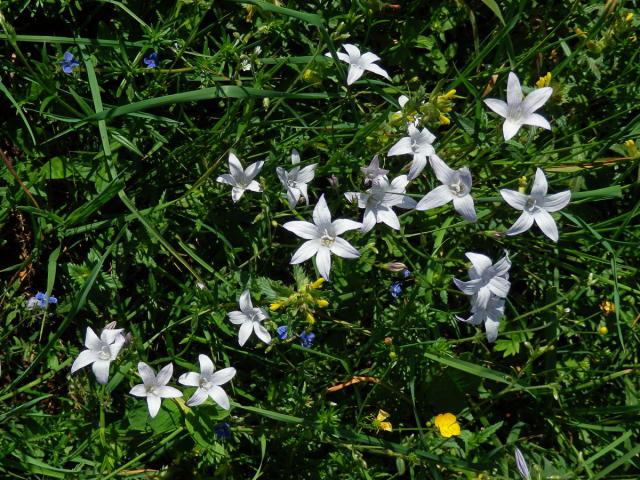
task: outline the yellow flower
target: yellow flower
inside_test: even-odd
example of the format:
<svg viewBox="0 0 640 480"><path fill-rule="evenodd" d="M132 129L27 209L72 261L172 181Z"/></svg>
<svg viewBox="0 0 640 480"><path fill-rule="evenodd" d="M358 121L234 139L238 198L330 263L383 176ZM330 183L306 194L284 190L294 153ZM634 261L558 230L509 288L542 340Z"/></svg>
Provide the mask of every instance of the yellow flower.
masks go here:
<svg viewBox="0 0 640 480"><path fill-rule="evenodd" d="M449 125L450 123L450 119L445 115L441 113L440 113L439 117L439 121L441 125Z"/></svg>
<svg viewBox="0 0 640 480"><path fill-rule="evenodd" d="M607 327L603 325L604 326L600 326L598 330L598 333L603 336L607 334L608 333L608 329Z"/></svg>
<svg viewBox="0 0 640 480"><path fill-rule="evenodd" d="M277 302L275 302L271 304L270 307L269 307L272 312L276 311L279 309L283 306L283 303Z"/></svg>
<svg viewBox="0 0 640 480"><path fill-rule="evenodd" d="M314 316L310 313L307 313L306 316L306 320L309 325L311 325L315 324L315 320Z"/></svg>
<svg viewBox="0 0 640 480"><path fill-rule="evenodd" d="M381 429L385 431L392 431L392 426L391 422L384 421L391 415L385 411L380 409L376 418L373 422L373 426L377 429Z"/></svg>
<svg viewBox="0 0 640 480"><path fill-rule="evenodd" d="M633 12L629 12L625 17L625 21L630 22L631 22L634 16L634 14Z"/></svg>
<svg viewBox="0 0 640 480"><path fill-rule="evenodd" d="M600 304L600 308L605 316L607 316L615 312L615 304L612 302L608 300L603 300Z"/></svg>
<svg viewBox="0 0 640 480"><path fill-rule="evenodd" d="M539 78L536 82L536 87L541 88L549 86L551 81L552 76L550 72L547 72L547 74Z"/></svg>
<svg viewBox="0 0 640 480"><path fill-rule="evenodd" d="M310 288L313 289L317 289L321 288L326 279L322 278L318 278L317 280L310 284L309 285Z"/></svg>
<svg viewBox="0 0 640 480"><path fill-rule="evenodd" d="M444 413L436 416L434 421L435 425L439 430L441 435L446 438L450 438L452 436L456 436L460 435L461 431L460 425L457 422L456 416L450 413Z"/></svg>
<svg viewBox="0 0 640 480"><path fill-rule="evenodd" d="M316 303L319 308L324 308L328 306L329 304L329 302L327 300L323 299L320 299L316 300Z"/></svg>
<svg viewBox="0 0 640 480"><path fill-rule="evenodd" d="M627 153L630 158L635 158L640 157L640 152L639 152L637 147L635 141L631 139L627 139L624 143L625 148Z"/></svg>

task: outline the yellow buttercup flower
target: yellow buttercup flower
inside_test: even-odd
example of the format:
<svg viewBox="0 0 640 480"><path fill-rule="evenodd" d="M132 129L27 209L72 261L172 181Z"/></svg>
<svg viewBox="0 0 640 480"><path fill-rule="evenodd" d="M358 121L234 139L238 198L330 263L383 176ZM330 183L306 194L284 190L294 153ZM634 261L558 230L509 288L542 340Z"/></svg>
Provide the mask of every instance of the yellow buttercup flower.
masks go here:
<svg viewBox="0 0 640 480"><path fill-rule="evenodd" d="M612 302L608 300L603 300L600 304L600 308L605 316L607 316L615 312L615 304Z"/></svg>
<svg viewBox="0 0 640 480"><path fill-rule="evenodd" d="M385 411L380 409L375 420L373 421L373 425L377 430L381 429L385 431L392 431L392 426L391 422L384 421L391 415Z"/></svg>
<svg viewBox="0 0 640 480"><path fill-rule="evenodd" d="M434 421L435 425L439 430L441 435L446 438L460 435L461 431L460 425L457 422L456 416L451 413L444 413L436 416Z"/></svg>
<svg viewBox="0 0 640 480"><path fill-rule="evenodd" d="M598 330L598 333L603 336L607 334L608 333L608 329L607 327L603 325L604 326L600 326Z"/></svg>

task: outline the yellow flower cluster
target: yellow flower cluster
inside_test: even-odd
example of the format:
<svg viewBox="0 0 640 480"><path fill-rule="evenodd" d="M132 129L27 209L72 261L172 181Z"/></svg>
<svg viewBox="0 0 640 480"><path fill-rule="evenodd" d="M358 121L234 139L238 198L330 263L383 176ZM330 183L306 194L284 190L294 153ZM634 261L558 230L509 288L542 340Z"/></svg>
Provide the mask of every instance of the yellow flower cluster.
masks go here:
<svg viewBox="0 0 640 480"><path fill-rule="evenodd" d="M536 81L535 85L539 88L547 87L550 86L552 76L551 72L547 72L547 74L541 77Z"/></svg>
<svg viewBox="0 0 640 480"><path fill-rule="evenodd" d="M436 101L436 107L438 111L439 115L439 121L441 125L450 125L450 119L447 114L452 111L453 104L453 100L456 93L456 89L450 89L447 93L437 96Z"/></svg>
<svg viewBox="0 0 640 480"><path fill-rule="evenodd" d="M269 309L273 312L277 311L283 307L292 306L298 311L304 314L306 322L310 325L315 324L315 318L313 314L315 307L322 308L328 307L329 303L326 299L317 297L317 294L311 292L320 289L325 281L324 278L319 278L313 282L304 285L286 298L282 298L275 302L271 303Z"/></svg>
<svg viewBox="0 0 640 480"><path fill-rule="evenodd" d="M446 438L449 438L453 436L459 436L461 432L460 424L459 426L456 416L451 413L444 413L436 416L434 422L436 427L438 428L441 435Z"/></svg>

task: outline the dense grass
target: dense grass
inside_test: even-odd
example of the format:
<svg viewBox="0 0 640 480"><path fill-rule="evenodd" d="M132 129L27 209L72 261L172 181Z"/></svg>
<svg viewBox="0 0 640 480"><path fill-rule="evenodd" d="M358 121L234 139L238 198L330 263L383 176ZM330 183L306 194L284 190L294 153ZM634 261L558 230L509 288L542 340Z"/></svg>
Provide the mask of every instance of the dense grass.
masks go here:
<svg viewBox="0 0 640 480"><path fill-rule="evenodd" d="M533 478L636 479L640 474L638 363L640 153L632 141L640 141L638 15L636 2L475 1L467 2L331 2L139 1L60 2L15 0L1 7L1 84L0 278L1 288L0 476L11 478L450 478L519 479L513 449L521 448ZM356 261L333 256L331 283L310 286L319 276L311 261L294 267L288 263L302 240L282 227L289 220L310 220L313 208L323 192L334 218L362 219L363 210L345 200L345 191L364 191L361 170L376 154L394 178L411 157L385 156L417 114L434 135L437 154L454 168L470 167L478 222L467 222L449 205L428 211L401 210L399 233L380 223L366 235L353 230L342 235L362 253ZM189 409L182 400L165 399L159 414L151 420L144 400L128 393L140 380L136 365L142 360L156 369L174 363L173 387L181 373L198 370L198 354L209 354L217 368L236 367L236 378L224 386L232 401L229 412L211 403ZM453 277L468 280L466 252L481 252L495 261L509 252L511 288L496 343L488 343L483 330L457 321L456 316L468 317L469 301L453 284ZM554 215L560 234L557 245L535 227L519 236L503 235L520 214L501 200L499 188L529 191L537 166L546 172L550 194L571 189L572 203ZM552 123L552 131L524 126L510 142L503 141L502 119L483 104L484 97L505 99L508 72L516 72L528 94L548 71L553 95L539 112ZM69 373L89 326L98 333L113 320L130 334L128 343L111 366L108 384L99 386L89 367ZM256 307L273 308L265 324L275 341L266 346L253 335L243 347L238 346L238 329L227 317L247 288ZM310 203L290 210L275 167L292 168L290 154L296 148L304 165L319 164L309 188ZM378 55L392 82L368 72L347 88L347 64L325 57L346 42ZM215 180L227 171L230 151L246 165L262 160L261 193L248 191L234 204L230 187ZM416 201L439 184L429 166L406 190ZM433 422L440 413L455 414L461 433L445 439ZM38 290L58 298L48 309L26 307ZM69 75L61 69L65 51L80 63ZM316 343L304 348L297 335L313 330ZM389 262L403 262L411 275L388 269ZM276 340L279 325L289 326L288 340ZM151 52L157 52L158 68L144 68ZM402 109L397 100L401 94L410 98Z"/></svg>

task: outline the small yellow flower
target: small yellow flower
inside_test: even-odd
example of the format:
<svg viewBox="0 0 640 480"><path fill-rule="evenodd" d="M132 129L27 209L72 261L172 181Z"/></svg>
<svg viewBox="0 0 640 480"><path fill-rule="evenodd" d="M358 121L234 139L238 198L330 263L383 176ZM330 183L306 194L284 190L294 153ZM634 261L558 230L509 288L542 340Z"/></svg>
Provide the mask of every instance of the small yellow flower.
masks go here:
<svg viewBox="0 0 640 480"><path fill-rule="evenodd" d="M449 118L444 114L440 113L439 117L439 121L441 125L448 125L451 123Z"/></svg>
<svg viewBox="0 0 640 480"><path fill-rule="evenodd" d="M448 98L448 99L452 99L455 95L456 94L456 90L455 89L451 89L451 90L447 92L444 96Z"/></svg>
<svg viewBox="0 0 640 480"><path fill-rule="evenodd" d="M326 279L322 278L318 278L317 280L310 284L309 285L310 288L313 289L317 289L321 288Z"/></svg>
<svg viewBox="0 0 640 480"><path fill-rule="evenodd" d="M269 307L270 311L274 312L281 308L283 305L284 304L279 302L275 302L269 305L271 306Z"/></svg>
<svg viewBox="0 0 640 480"><path fill-rule="evenodd" d="M538 88L548 87L550 84L552 76L550 72L547 72L547 74L539 78L535 83Z"/></svg>
<svg viewBox="0 0 640 480"><path fill-rule="evenodd" d="M461 432L460 426L457 422L456 416L451 413L444 413L436 416L434 421L435 425L439 430L441 435L446 438L449 438L453 436L459 436Z"/></svg>
<svg viewBox="0 0 640 480"><path fill-rule="evenodd" d="M599 334L603 336L607 334L608 332L608 328L605 326L603 325L599 327L598 332Z"/></svg>
<svg viewBox="0 0 640 480"><path fill-rule="evenodd" d="M600 308L604 315L607 316L615 312L615 304L612 302L608 300L603 300L600 304Z"/></svg>
<svg viewBox="0 0 640 480"><path fill-rule="evenodd" d="M629 139L624 142L625 149L627 153L630 158L636 158L640 157L640 153L634 140L630 139Z"/></svg>
<svg viewBox="0 0 640 480"><path fill-rule="evenodd" d="M629 12L625 17L625 21L630 22L631 22L634 16L634 14L633 12Z"/></svg>
<svg viewBox="0 0 640 480"><path fill-rule="evenodd" d="M323 299L320 299L316 300L316 303L319 308L324 308L328 306L329 304L329 302L327 300Z"/></svg>
<svg viewBox="0 0 640 480"><path fill-rule="evenodd" d="M391 422L384 421L391 415L385 411L380 409L375 420L372 423L377 430L381 429L385 431L392 431L392 426Z"/></svg>
<svg viewBox="0 0 640 480"><path fill-rule="evenodd" d="M306 316L306 320L309 325L311 325L315 324L315 320L314 316L310 313L307 313Z"/></svg>

